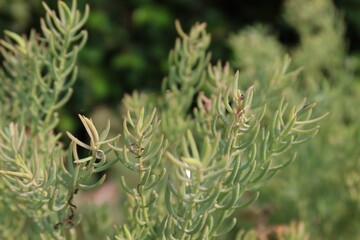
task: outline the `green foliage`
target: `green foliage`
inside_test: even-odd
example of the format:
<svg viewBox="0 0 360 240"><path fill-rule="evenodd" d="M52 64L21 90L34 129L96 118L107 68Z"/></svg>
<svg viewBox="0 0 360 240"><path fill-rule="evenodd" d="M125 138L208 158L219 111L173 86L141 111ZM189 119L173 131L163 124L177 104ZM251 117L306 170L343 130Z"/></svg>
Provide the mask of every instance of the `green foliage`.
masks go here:
<svg viewBox="0 0 360 240"><path fill-rule="evenodd" d="M136 112L134 106L141 106L139 96L127 97L123 108L129 108L123 126L126 145L122 148L113 148L119 157L123 153L122 164L139 175L137 188L130 188L123 177L121 183L134 203L130 203L132 214L129 223L118 230L118 239L141 239L149 236L162 239L177 238L184 239L213 238L224 234L236 225L236 218L229 219L236 209L243 208L257 199L258 189L280 170L288 165L294 158L279 157L292 146L307 140L317 133L318 125L312 128L304 127L319 121L324 116L314 119L310 119L315 104L307 105L303 102L287 110L288 104L282 99L277 102L278 108L275 113L269 113L270 123L262 121L266 110L265 103L253 110L254 86L250 86L245 93L239 89L239 72L233 77L229 77L229 66L221 67L221 63L211 67L206 51L210 40L203 24L196 24L187 35L176 22L180 37L176 42L174 50L170 52L169 62L170 66L168 77L163 82L162 95L156 101L161 122L154 118L156 113L146 108L138 108ZM282 67L280 77L287 75L288 58ZM160 159L164 153L170 162L161 167ZM163 144L163 136L169 140L169 144ZM165 183L159 183L165 174ZM196 107L191 107L195 98ZM126 148L131 153L129 158ZM144 118L147 112L149 119ZM152 151L150 143L154 144ZM166 209L160 208L165 205Z"/></svg>
<svg viewBox="0 0 360 240"><path fill-rule="evenodd" d="M3 193L0 197L0 215L2 219L14 216L10 221L0 224L2 239L34 239L95 238L105 234L112 235L108 226L111 220L103 208L92 214L94 218L81 218L76 201L77 194L84 196L85 192L103 186L107 175L102 173L118 164L132 175L116 176L125 200L123 204L125 218L109 239L208 239L222 237L233 229L236 224L235 212L250 205L258 198L260 188L295 159L292 147L313 138L319 130L318 122L328 114L312 117L316 103L307 103L305 99L296 104L290 104L281 96L299 71L290 71L290 57L281 55L253 82L242 82L240 73L231 69L227 62L223 67L220 61L215 65L211 65L208 50L211 40L204 23L195 24L187 34L177 21L176 26L179 36L169 56L169 72L162 85L161 93L157 96L144 93L125 97L123 103L124 114L121 123L121 135L111 130L109 120L103 131L99 132L90 118L78 115L88 137L87 141L79 139L67 131L67 135L71 142L68 148L64 147L54 130L58 123L57 110L69 100L77 73L76 60L87 39L87 33L82 29L89 12L88 6L81 15L74 0L70 8L59 0L57 13L44 4L46 15L41 22L41 34L33 32L27 38L12 32L6 32L7 38L1 41L1 51L5 60L0 76L2 86L0 94L1 113L0 124L0 188ZM301 226L289 232L290 236L305 236ZM89 216L92 210L85 211L85 216ZM90 228L95 234L89 234Z"/></svg>
<svg viewBox="0 0 360 240"><path fill-rule="evenodd" d="M360 98L358 81L354 81L355 65L354 59L347 56L344 41L344 23L342 15L337 11L330 1L325 0L311 1L302 1L288 0L286 4L284 17L299 35L299 43L287 49L293 58L294 66L305 68L292 83L292 87L285 86L284 91L288 93L293 100L300 99L306 94L310 94L311 98L315 99L321 104L321 111L327 111L331 113L322 126L323 130L312 144L299 147L299 155L294 167L285 172L265 189L264 201L276 200L271 202L272 208L278 210L268 217L273 224L288 222L292 220L303 221L312 239L356 239L360 234L355 226L359 224L358 209L355 198L356 192L354 185L359 169L359 134L360 130L358 120L360 116L357 107ZM254 79L267 86L270 93L275 85L268 84L263 80L266 75L262 73L269 65L265 60L277 59L287 48L276 41L275 37L264 32L263 27L247 29L232 37L230 42L235 54L235 66L241 67L247 79ZM271 45L276 47L264 54L263 48ZM247 53L246 58L251 60L243 60L241 53ZM254 70L255 62L257 67L260 71Z"/></svg>
<svg viewBox="0 0 360 240"><path fill-rule="evenodd" d="M77 75L76 62L79 50L84 46L87 38L87 31L80 30L86 21L89 10L87 7L84 16L80 16L75 0L70 8L63 3L59 1L59 16L45 4L46 16L41 21L42 36L32 31L29 37L21 36L15 33L7 31L5 40L1 40L1 52L5 61L0 72L1 90L1 120L1 151L1 170L2 180L0 184L3 194L1 198L1 210L3 220L7 216L14 216L14 220L1 224L1 232L6 234L1 237L9 237L14 238L23 235L25 231L30 236L41 236L41 238L59 237L52 225L56 218L63 219L72 209L71 198L78 182L76 172L67 172L62 162L63 148L59 141L60 135L54 134L54 129L58 123L58 116L56 111L66 103L72 94L72 87Z"/></svg>

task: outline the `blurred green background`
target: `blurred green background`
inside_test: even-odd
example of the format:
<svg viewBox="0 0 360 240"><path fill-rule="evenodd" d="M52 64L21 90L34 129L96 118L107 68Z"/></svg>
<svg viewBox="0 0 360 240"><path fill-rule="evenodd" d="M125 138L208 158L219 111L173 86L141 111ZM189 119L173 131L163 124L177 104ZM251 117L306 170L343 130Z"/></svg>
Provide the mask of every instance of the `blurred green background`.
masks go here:
<svg viewBox="0 0 360 240"><path fill-rule="evenodd" d="M213 59L229 60L230 52L226 44L229 34L236 31L249 24L260 22L272 25L278 32L281 40L290 44L294 41L294 34L284 25L280 15L283 1L276 0L234 1L206 0L197 1L189 0L171 0L165 1L143 0L120 1L102 0L79 0L80 10L87 2L91 8L91 14L87 24L89 39L85 49L81 52L79 62L80 68L79 79L75 86L75 94L61 114L62 121L60 129L74 131L77 127L78 122L76 118L77 113L89 114L98 106L114 107L118 105L125 92L131 92L135 89L146 90L158 90L162 80L166 74L168 53L172 47L177 36L174 25L175 19L179 19L184 29L188 30L194 22L207 22L209 31L212 35L212 53ZM43 15L41 0L0 0L0 28L23 33L29 32L31 28L40 26L38 19ZM45 2L55 8L56 1L49 0Z"/></svg>
<svg viewBox="0 0 360 240"><path fill-rule="evenodd" d="M231 0L227 1L213 0L169 0L165 1L143 0L120 1L102 0L79 0L80 10L87 2L91 8L91 14L86 27L89 33L89 40L79 59L79 77L74 87L74 95L60 114L61 122L59 132L70 131L80 137L83 131L77 117L78 113L93 117L95 122L101 124L108 116L116 126L120 124L120 102L125 93L130 93L135 89L142 91L159 91L162 79L167 73L168 52L173 47L176 36L174 21L178 18L186 32L194 22L206 22L212 37L211 49L213 64L218 58L224 61L232 60L232 66L245 68L247 63L241 61L241 53L247 54L255 59L254 64L261 68L269 59L256 58L256 53L264 54L261 49L268 50L267 54L276 54L294 48L291 52L294 56L295 67L301 66L309 60L316 65L318 58L325 63L308 70L302 77L305 83L315 76L321 78L317 81L323 85L321 90L311 90L311 86L297 86L300 91L299 96L307 95L306 90L310 90L321 107L320 112L330 111L331 115L324 124L323 131L313 142L299 149L299 159L265 188L257 204L244 211L238 216L240 220L238 228L258 228L261 224L272 226L288 225L292 221L304 222L312 239L360 239L360 151L359 95L360 86L358 66L354 71L343 68L349 54L356 59L360 59L360 0L337 0L333 2L345 19L345 33L346 57L341 51L334 57L321 54L316 45L301 46L299 29L285 21L283 9L285 1L277 0ZM28 33L32 27L39 28L39 18L44 14L40 0L0 0L0 28L22 33ZM269 26L264 32L273 37L263 36L256 31L245 30L243 35L259 37L264 44L253 49L239 47L240 53L236 56L236 46L231 46L230 36L250 25L255 25L259 23ZM243 71L243 81L253 81L249 76L254 73ZM54 8L57 1L47 0L48 4ZM354 72L354 81L346 79ZM234 43L248 40L240 37ZM329 38L324 40L330 42L336 39ZM302 51L296 48L299 44ZM339 40L343 37L339 32Z"/></svg>
<svg viewBox="0 0 360 240"><path fill-rule="evenodd" d="M230 0L226 1L214 0L169 0L165 1L143 0L120 1L102 0L78 0L81 10L86 2L91 6L91 13L86 27L89 33L89 40L79 59L80 71L78 80L75 86L75 94L61 114L60 130L77 130L78 124L76 117L77 113L89 114L98 106L106 106L112 108L118 105L125 92L130 93L135 89L157 91L167 70L167 61L168 53L174 43L176 36L174 24L175 19L179 19L186 30L196 22L207 22L208 30L212 35L212 59L229 60L231 53L226 43L230 34L235 32L250 24L261 23L268 24L284 45L293 45L297 43L298 39L297 33L285 23L282 17L283 0ZM28 33L32 27L39 28L39 19L43 14L41 0L0 0L0 29L8 29L16 32ZM345 13L349 50L355 55L360 48L360 0L338 0L334 3ZM56 0L47 0L48 5L55 8Z"/></svg>

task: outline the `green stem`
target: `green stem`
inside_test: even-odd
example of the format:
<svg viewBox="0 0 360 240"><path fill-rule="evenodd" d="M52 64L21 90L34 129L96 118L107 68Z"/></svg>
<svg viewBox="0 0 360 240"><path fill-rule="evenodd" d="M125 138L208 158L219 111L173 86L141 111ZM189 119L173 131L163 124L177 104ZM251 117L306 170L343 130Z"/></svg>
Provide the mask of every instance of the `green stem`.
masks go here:
<svg viewBox="0 0 360 240"><path fill-rule="evenodd" d="M70 43L70 37L68 31L64 37L64 45L62 46L62 50L59 59L60 63L59 64L59 68L61 71L65 68L66 60L66 53L69 47ZM61 90L54 88L55 91L54 92L52 101L44 122L44 123L48 123L51 119L52 114L53 116L53 107L58 99L59 95L61 92ZM62 80L63 82L65 81L63 80Z"/></svg>
<svg viewBox="0 0 360 240"><path fill-rule="evenodd" d="M143 187L140 185L138 189L139 192L137 193L140 195L141 205L142 210L144 219L151 233L155 238L156 234L150 223L148 210L146 206L146 199L143 193ZM142 157L140 157L138 162L139 166L139 184L144 174L144 172L142 169Z"/></svg>
<svg viewBox="0 0 360 240"><path fill-rule="evenodd" d="M186 211L187 212L186 217L185 223L183 225L180 237L181 240L186 239L187 234L188 235L185 231L185 229L187 229L189 224L191 223L192 214L191 213L191 208L192 210L195 206L194 207L194 203L195 202L191 201L190 206Z"/></svg>

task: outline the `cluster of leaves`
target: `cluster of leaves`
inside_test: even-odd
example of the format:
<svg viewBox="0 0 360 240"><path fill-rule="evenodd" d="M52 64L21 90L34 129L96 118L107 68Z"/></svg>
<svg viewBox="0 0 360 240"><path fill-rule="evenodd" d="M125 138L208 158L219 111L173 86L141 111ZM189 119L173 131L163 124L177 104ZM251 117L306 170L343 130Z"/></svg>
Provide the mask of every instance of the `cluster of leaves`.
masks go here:
<svg viewBox="0 0 360 240"><path fill-rule="evenodd" d="M63 2L58 2L58 15L45 4L46 16L41 22L42 34L33 33L27 38L11 32L7 32L8 40L2 41L2 53L5 60L0 79L5 87L1 89L0 187L3 193L0 198L1 217L12 215L19 218L0 225L4 239L19 237L29 239L39 236L43 239L81 236L74 227L82 220L73 201L78 192L96 188L105 181L105 173L97 182L89 184L94 174L103 172L118 162L137 179L134 187L123 175L118 179L126 196L127 220L116 230L115 239L208 239L224 235L233 228L237 220L233 216L234 212L249 205L257 199L260 187L269 181L274 175L292 162L297 154L285 155L292 146L305 142L318 133L319 127L318 123L326 114L316 118L311 117L316 103L306 103L306 99L291 107L283 97L276 97L298 71L289 71L290 60L287 56L271 69L265 80L271 81L279 87L276 92L267 92L266 86L256 83L240 89L239 71L235 73L228 64L211 64L208 49L211 40L204 23L194 25L187 35L177 21L176 27L180 37L169 55L169 75L163 82L161 95L155 98L147 94L128 96L124 99L125 114L122 123L122 134L109 139L110 122L100 134L92 120L84 116L79 116L89 139L88 143L67 132L72 144L67 148L63 147L54 131L58 118L56 112L68 99L72 92L71 87L76 77L77 69L75 65L78 53L85 43L87 34L81 29L88 15L88 6L82 18L74 0L70 8ZM260 97L265 90L270 98ZM270 106L276 106L275 112Z"/></svg>
<svg viewBox="0 0 360 240"><path fill-rule="evenodd" d="M62 222L56 219L66 219L72 225L73 211L72 197L82 179L72 167L72 158L68 159L70 170L66 170L62 160L64 153L63 147L59 141L60 135L55 134L54 130L60 120L56 111L66 103L73 92L71 87L77 78L77 70L76 63L79 51L85 44L87 37L87 31L81 30L86 21L89 11L87 6L83 17L77 9L76 0L70 8L63 2L58 3L59 13L58 15L45 4L46 16L41 21L42 34L32 31L28 37L7 31L5 40L1 40L1 46L0 50L5 61L0 72L0 81L3 86L0 91L1 98L0 102L1 114L0 120L1 128L0 133L1 179L0 186L2 193L0 203L0 210L3 220L8 216L14 216L11 221L4 222L1 226L2 238L22 236L26 231L29 236L40 236L44 238L61 236L54 231L53 223ZM69 153L71 157L71 152L76 152L71 147Z"/></svg>
<svg viewBox="0 0 360 240"><path fill-rule="evenodd" d="M210 55L206 52L211 38L205 31L205 24L196 24L187 35L177 21L176 26L180 37L176 42L174 50L170 52L169 62L170 66L168 77L164 79L161 97L148 105L157 105L161 124L156 121L151 125L160 128L156 131L159 136L150 141L143 137L150 135L142 133L146 127L142 127L148 120L143 123L144 113L149 112L149 119L153 119L155 112L133 107L141 105L140 100L144 101L145 95L141 99L137 93L132 97L128 96L124 102L124 108L129 109L124 125L124 135L127 139L130 133L132 141L127 145L133 156L133 165L125 155L120 162L139 174L139 185L133 191L122 182L124 188L134 201L130 221L134 225L124 226L120 229L117 238L143 238L149 236L166 239L212 238L223 234L232 229L236 222L235 218L229 219L236 209L243 208L258 198L258 189L280 170L288 165L294 158L285 158L279 157L292 146L307 140L317 133L319 126L308 128L326 115L311 120L311 113L316 104L305 104L305 100L287 111L288 105L283 98L277 100L278 108L274 113L267 113L265 102L259 103L257 108L252 108L252 100L256 98L253 85L243 92L239 87L239 73L233 75L228 63L223 66L220 62L214 66L209 63ZM162 136L169 140L169 144L154 149L154 155L159 151L161 157L165 151L165 159L170 159L170 164L156 161L145 163L143 159L149 160L148 142L152 142L159 138L162 143ZM283 65L274 72L276 81L285 81L295 74L292 72L288 73L289 59L285 58ZM159 183L159 189L154 191L154 187L150 189L147 184L152 185L165 174L165 183ZM127 122L136 130L134 134L129 131ZM271 122L262 120L266 112ZM135 116L140 122L135 122L131 116ZM126 153L125 147L118 152ZM144 138L143 146L138 141ZM166 209L160 210L164 202ZM143 169L150 172L144 175ZM156 167L160 169L152 174ZM151 97L146 102L151 102Z"/></svg>

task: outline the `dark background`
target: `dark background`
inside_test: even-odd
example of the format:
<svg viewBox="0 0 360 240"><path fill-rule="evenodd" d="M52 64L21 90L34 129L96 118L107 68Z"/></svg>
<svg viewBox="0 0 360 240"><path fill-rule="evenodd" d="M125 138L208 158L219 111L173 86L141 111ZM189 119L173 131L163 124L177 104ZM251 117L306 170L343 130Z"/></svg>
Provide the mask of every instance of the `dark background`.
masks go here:
<svg viewBox="0 0 360 240"><path fill-rule="evenodd" d="M60 131L68 130L73 131L77 128L78 122L75 117L78 113L89 115L98 106L102 105L112 109L119 105L124 93L131 92L135 89L157 91L167 71L167 60L168 52L173 46L176 36L174 24L175 19L179 19L185 31L189 30L190 26L196 22L207 22L208 30L212 35L212 58L226 60L231 59L231 54L226 43L229 35L238 31L245 26L251 24L262 23L270 26L273 31L284 45L297 45L297 33L287 25L282 17L283 0L232 0L227 1L213 0L209 1L177 0L160 1L148 0L115 1L109 0L78 0L79 8L82 10L86 1L91 7L91 13L86 27L89 33L88 43L79 58L80 71L78 80L74 87L75 93L61 114ZM6 1L2 0L0 4L0 28L27 34L31 28L39 28L39 19L44 13L40 0L20 0ZM356 55L360 47L360 0L336 0L335 4L345 16L347 25L347 35L349 52ZM55 7L56 1L47 1L51 7Z"/></svg>

